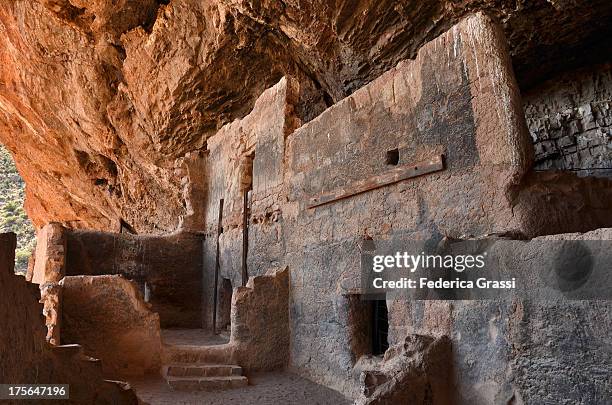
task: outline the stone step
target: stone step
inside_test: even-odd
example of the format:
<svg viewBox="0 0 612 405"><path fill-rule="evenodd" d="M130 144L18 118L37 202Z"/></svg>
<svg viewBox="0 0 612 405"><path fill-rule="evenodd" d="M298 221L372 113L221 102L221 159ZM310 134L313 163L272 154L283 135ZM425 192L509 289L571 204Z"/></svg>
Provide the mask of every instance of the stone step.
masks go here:
<svg viewBox="0 0 612 405"><path fill-rule="evenodd" d="M164 366L162 372L165 377L210 377L233 376L242 376L242 368L236 365L206 364L175 363L177 364L171 364Z"/></svg>
<svg viewBox="0 0 612 405"><path fill-rule="evenodd" d="M234 389L244 387L248 385L248 379L244 376L217 376L213 377L167 377L166 380L170 387L175 390L186 391L210 391Z"/></svg>
<svg viewBox="0 0 612 405"><path fill-rule="evenodd" d="M162 354L162 361L164 364L187 363L214 364L230 364L235 363L233 352L233 346L228 344L208 346L180 345L170 345L164 344Z"/></svg>

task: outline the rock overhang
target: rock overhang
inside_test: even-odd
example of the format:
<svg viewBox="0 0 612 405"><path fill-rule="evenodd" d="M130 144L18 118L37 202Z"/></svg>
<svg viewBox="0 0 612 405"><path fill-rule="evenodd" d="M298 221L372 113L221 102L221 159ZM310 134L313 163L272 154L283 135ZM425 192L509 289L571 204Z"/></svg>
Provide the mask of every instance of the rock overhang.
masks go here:
<svg viewBox="0 0 612 405"><path fill-rule="evenodd" d="M8 69L3 70L2 107L3 116L0 137L13 153L28 185L28 211L38 226L56 220L72 226L110 230L116 228L119 217L146 232L167 232L176 228L185 210L181 187L183 166L175 160L190 151L204 151L207 139L224 124L247 114L260 94L285 74L295 74L305 90L294 109L305 122L403 60L415 57L418 49L468 13L483 9L502 21L519 81L527 85L550 72L572 51L584 44L595 44L606 28L599 22L612 13L609 2L562 2L534 1L518 4L512 1L452 4L446 1L405 3L364 1L358 4L294 3L282 7L268 2L230 1L195 3L186 0L121 2L120 3L51 1L6 3L2 11L2 27L6 34L0 51Z"/></svg>

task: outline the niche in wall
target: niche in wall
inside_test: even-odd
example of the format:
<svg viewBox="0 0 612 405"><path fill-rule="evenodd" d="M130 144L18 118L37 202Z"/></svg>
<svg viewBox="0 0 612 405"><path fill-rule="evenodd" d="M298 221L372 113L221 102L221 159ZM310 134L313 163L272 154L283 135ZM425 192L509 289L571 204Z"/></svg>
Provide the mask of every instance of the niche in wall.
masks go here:
<svg viewBox="0 0 612 405"><path fill-rule="evenodd" d="M400 149L396 148L386 152L386 159L385 161L387 165L396 166L398 165L400 160L400 155L399 150Z"/></svg>

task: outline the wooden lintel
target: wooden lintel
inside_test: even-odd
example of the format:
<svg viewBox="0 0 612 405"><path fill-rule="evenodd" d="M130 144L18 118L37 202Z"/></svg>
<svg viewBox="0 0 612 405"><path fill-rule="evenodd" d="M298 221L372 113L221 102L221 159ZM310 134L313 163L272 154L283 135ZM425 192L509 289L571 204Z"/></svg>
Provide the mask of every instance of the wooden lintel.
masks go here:
<svg viewBox="0 0 612 405"><path fill-rule="evenodd" d="M328 193L323 194L318 197L314 197L310 199L307 207L310 209L350 197L386 186L397 183L404 180L444 170L444 162L442 154L432 158L432 159L414 164L402 166L388 171L380 175L374 176L364 180L358 181L347 186Z"/></svg>

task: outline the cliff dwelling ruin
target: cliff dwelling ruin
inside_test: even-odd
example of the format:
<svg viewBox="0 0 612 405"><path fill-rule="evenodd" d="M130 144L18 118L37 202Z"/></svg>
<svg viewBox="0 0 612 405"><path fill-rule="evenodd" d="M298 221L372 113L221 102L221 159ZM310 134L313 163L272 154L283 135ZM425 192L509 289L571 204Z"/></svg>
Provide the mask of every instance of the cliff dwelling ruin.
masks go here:
<svg viewBox="0 0 612 405"><path fill-rule="evenodd" d="M37 242L25 277L14 274L15 234L0 234L0 384L69 384L71 394L62 401L77 404L248 404L609 404L612 397L612 316L610 312L612 241L612 3L608 0L357 1L145 0L8 0L0 3L0 142L9 150L26 185L25 208L36 229ZM408 241L426 249L464 242L489 242L507 270L516 268L535 295L408 297L385 293L372 296L364 285L364 260L396 241ZM579 242L578 270L565 278L560 257ZM562 279L550 297L547 282L553 272ZM593 296L575 295L592 287ZM586 259L590 272L580 273Z"/></svg>

